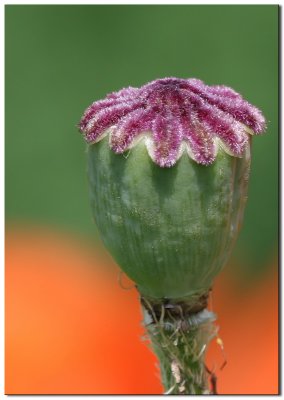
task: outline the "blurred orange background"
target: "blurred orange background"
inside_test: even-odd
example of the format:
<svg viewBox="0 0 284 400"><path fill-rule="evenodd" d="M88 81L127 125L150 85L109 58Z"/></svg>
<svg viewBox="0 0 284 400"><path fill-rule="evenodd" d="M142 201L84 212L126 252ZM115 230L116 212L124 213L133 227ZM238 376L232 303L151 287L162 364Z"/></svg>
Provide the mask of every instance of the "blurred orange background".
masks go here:
<svg viewBox="0 0 284 400"><path fill-rule="evenodd" d="M6 394L159 394L163 392L155 357L143 341L142 317L136 289L123 290L118 283L118 270L107 254L84 243L76 237L50 230L35 228L18 229L14 227L6 233ZM278 298L277 269L275 264L265 278L260 280L252 287L245 288L233 281L230 274L223 273L213 289L212 306L218 317L219 333L224 345L227 364L223 370L219 370L224 360L221 348L213 340L207 358L207 364L217 374L218 394L278 394L278 321L277 306ZM131 283L124 280L123 285L130 288Z"/></svg>

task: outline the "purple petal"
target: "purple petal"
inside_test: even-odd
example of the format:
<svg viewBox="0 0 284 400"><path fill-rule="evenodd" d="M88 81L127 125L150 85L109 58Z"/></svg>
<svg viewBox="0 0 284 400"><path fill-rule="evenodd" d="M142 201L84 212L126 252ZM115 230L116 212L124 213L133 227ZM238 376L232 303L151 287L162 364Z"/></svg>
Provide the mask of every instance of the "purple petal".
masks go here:
<svg viewBox="0 0 284 400"><path fill-rule="evenodd" d="M220 144L230 155L241 156L248 144L248 134L261 133L265 128L265 119L258 109L244 100L242 96L229 87L223 86L207 86L199 79L181 79L171 77L151 82L139 88L130 87L108 95L106 99L92 104L85 112L80 123L80 128L88 142L94 142L101 139L105 134L110 133L110 146L116 153L121 153L133 146L134 140L140 133L149 132L145 141L148 151L154 162L163 167L168 167L174 165L185 147L196 162L206 165L210 164L214 161Z"/></svg>
<svg viewBox="0 0 284 400"><path fill-rule="evenodd" d="M141 104L139 102L131 104L127 103L122 103L109 107L102 109L89 120L84 130L87 142L96 141L99 136L104 133L104 131L114 125L122 118L126 115L133 110L138 108Z"/></svg>
<svg viewBox="0 0 284 400"><path fill-rule="evenodd" d="M98 112L104 109L118 105L122 103L131 102L132 102L134 98L129 92L129 96L123 96L123 98L116 96L111 97L110 95L105 99L92 103L86 110L80 122L79 126L81 131L85 130L88 123Z"/></svg>
<svg viewBox="0 0 284 400"><path fill-rule="evenodd" d="M134 138L139 134L146 131L150 130L151 126L151 121L152 113L148 112L143 109L138 109L131 112L118 123L113 129L111 134L110 143L111 148L117 153L123 153L131 144Z"/></svg>
<svg viewBox="0 0 284 400"><path fill-rule="evenodd" d="M154 157L158 165L162 167L169 167L175 164L177 160L182 140L182 128L180 125L178 120L174 118L170 115L164 116L159 114L155 119L152 125L154 149Z"/></svg>
<svg viewBox="0 0 284 400"><path fill-rule="evenodd" d="M243 125L237 121L236 121L229 115L217 109L205 105L199 109L197 113L198 119L203 126L204 130L213 135L219 137L233 154L238 156L242 154L247 144L248 140L248 136Z"/></svg>
<svg viewBox="0 0 284 400"><path fill-rule="evenodd" d="M201 131L207 132L208 137L218 136L229 150L232 153L237 156L241 155L247 145L248 139L247 134L243 125L237 121L229 114L222 111L215 106L209 104L197 95L194 93L186 93L185 95L188 99L187 112L188 118L198 122L198 126L202 125Z"/></svg>
<svg viewBox="0 0 284 400"><path fill-rule="evenodd" d="M216 91L216 87L213 86L213 91L210 90L210 86L203 85L203 82L195 80L189 80L190 85L190 89L196 94L204 99L210 104L217 106L221 110L228 113L235 119L247 126L251 128L255 133L261 133L265 128L265 120L260 111L255 107L251 105L240 96L232 96L232 92L229 87L229 96L226 94L224 94L224 86L223 89L223 94L217 94L213 92Z"/></svg>
<svg viewBox="0 0 284 400"><path fill-rule="evenodd" d="M217 146L212 135L205 129L203 125L199 122L197 117L193 117L190 124L188 117L184 117L182 122L183 130L183 137L189 145L188 150L191 157L198 163L205 165L211 164L215 160L217 152Z"/></svg>

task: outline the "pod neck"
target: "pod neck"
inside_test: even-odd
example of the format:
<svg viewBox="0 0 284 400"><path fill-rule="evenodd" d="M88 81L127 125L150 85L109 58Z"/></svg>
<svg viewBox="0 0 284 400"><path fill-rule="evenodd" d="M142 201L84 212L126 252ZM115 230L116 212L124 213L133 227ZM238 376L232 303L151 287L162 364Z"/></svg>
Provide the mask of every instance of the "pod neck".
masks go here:
<svg viewBox="0 0 284 400"><path fill-rule="evenodd" d="M141 301L144 317L144 325L150 340L152 349L159 359L162 380L165 390L165 394L213 394L213 392L209 387L209 372L205 365L205 354L211 339L217 335L217 328L214 324L216 317L214 313L206 309L209 295L209 291L185 298L171 300L169 299L151 299L141 295Z"/></svg>

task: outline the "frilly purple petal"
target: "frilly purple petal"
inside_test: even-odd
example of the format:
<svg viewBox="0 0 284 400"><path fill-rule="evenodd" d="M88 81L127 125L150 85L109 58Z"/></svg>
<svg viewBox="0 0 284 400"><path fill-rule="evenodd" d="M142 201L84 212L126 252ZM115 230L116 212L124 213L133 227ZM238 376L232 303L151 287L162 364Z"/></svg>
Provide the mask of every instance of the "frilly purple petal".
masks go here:
<svg viewBox="0 0 284 400"><path fill-rule="evenodd" d="M156 164L162 167L172 167L186 148L190 157L200 164L207 165L212 164L216 158L220 146L231 155L238 157L242 156L249 142L248 138L249 134L258 134L264 132L266 125L265 119L260 110L243 99L241 95L230 88L225 86L208 86L198 79L165 78L156 80L138 88L129 87L107 95L106 99L95 102L87 108L80 122L79 127L88 143L98 142L108 133L110 137L110 146L115 153L122 153L135 145L137 137L144 135L147 139L147 148L150 156Z"/></svg>

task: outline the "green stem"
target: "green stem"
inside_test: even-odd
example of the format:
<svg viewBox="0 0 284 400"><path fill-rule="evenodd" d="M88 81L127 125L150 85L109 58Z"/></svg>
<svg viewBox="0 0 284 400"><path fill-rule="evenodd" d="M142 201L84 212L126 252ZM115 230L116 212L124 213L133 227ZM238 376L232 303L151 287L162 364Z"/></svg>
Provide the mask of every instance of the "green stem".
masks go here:
<svg viewBox="0 0 284 400"><path fill-rule="evenodd" d="M144 324L151 342L151 346L159 360L162 380L166 394L211 394L208 384L208 373L205 366L205 356L208 345L211 339L216 335L217 329L213 322L216 316L211 312L204 308L194 313L187 311L195 304L196 310L196 298L188 299L174 303L170 302L159 302L160 312L157 314L157 303L142 296L141 301L144 314Z"/></svg>

